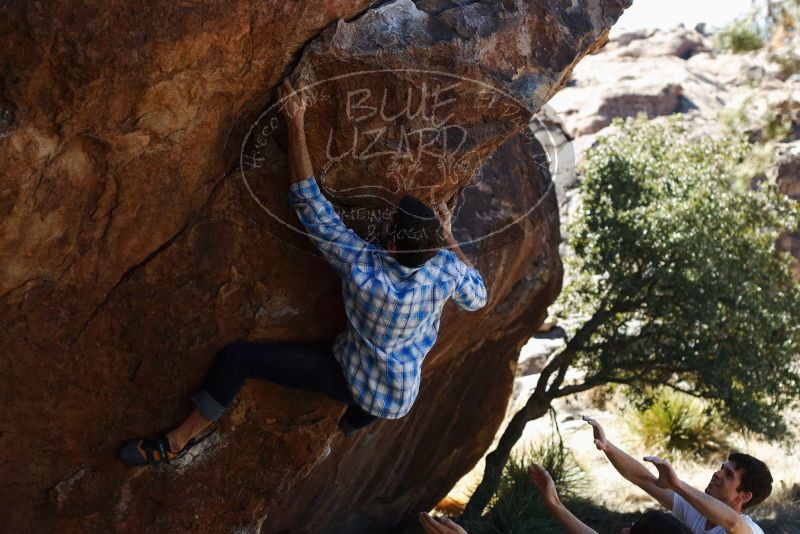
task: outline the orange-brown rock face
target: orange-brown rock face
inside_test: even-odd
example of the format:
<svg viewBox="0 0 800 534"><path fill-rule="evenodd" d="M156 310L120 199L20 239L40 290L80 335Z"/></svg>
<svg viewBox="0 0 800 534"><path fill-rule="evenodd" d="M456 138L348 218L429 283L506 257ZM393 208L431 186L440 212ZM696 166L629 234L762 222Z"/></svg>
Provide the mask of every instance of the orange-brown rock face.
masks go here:
<svg viewBox="0 0 800 534"><path fill-rule="evenodd" d="M501 418L510 389L517 346L538 326L560 286L557 207L537 143L516 135L577 62L604 34L629 2L623 0L544 2L393 2L371 9L368 2L232 2L60 3L6 2L0 16L4 44L0 56L0 158L3 162L0 192L0 522L11 532L331 532L390 531L436 501L487 447ZM307 82L312 98L306 120L313 161L327 193L338 202L346 221L368 237L383 209L404 192L455 205L457 236L467 242L490 289L489 306L471 315L447 306L438 343L426 362L420 398L406 419L380 422L350 439L335 434L343 407L318 395L249 383L214 435L177 466L133 470L116 459L117 446L126 438L167 429L190 410L188 397L200 384L217 349L235 339L331 341L345 324L338 279L307 243L286 203L287 172L282 131L269 108L277 82L288 73Z"/></svg>

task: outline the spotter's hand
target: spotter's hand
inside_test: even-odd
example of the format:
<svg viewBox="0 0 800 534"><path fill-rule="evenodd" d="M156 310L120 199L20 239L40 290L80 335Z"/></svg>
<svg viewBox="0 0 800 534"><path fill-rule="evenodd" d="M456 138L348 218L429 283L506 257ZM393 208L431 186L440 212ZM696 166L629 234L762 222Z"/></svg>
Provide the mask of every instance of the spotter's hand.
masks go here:
<svg viewBox="0 0 800 534"><path fill-rule="evenodd" d="M594 443L597 449L601 451L605 451L608 447L609 444L605 435L603 428L598 421L594 419L587 416L582 416L582 419L591 426L592 426L593 430Z"/></svg>
<svg viewBox="0 0 800 534"><path fill-rule="evenodd" d="M419 518L420 523L427 534L468 534L466 530L447 518L435 518L426 513L420 513Z"/></svg>

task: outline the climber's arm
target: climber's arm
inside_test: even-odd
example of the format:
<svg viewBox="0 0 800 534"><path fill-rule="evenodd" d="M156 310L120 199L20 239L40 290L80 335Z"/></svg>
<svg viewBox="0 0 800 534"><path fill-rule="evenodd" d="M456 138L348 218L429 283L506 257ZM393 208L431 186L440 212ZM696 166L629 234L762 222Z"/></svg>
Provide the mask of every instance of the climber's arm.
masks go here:
<svg viewBox="0 0 800 534"><path fill-rule="evenodd" d="M290 203L295 209L300 220L307 230L310 238L326 259L340 276L346 276L350 271L350 266L355 263L360 254L370 246L353 231L345 226L330 203L322 194L313 176L304 180L290 184Z"/></svg>
<svg viewBox="0 0 800 534"><path fill-rule="evenodd" d="M485 285L480 273L461 250L452 233L452 215L446 204L442 202L436 207L440 218L444 235L444 245L453 252L458 259L454 264L454 268L458 280L453 295L453 300L462 308L469 311L474 311L486 305L487 301L487 293Z"/></svg>
<svg viewBox="0 0 800 534"><path fill-rule="evenodd" d="M437 213L440 219L443 233L444 246L453 251L460 260L469 268L474 268L474 266L470 259L464 254L452 233L452 213L445 202L442 202L437 205Z"/></svg>
<svg viewBox="0 0 800 534"><path fill-rule="evenodd" d="M277 93L282 105L281 109L287 124L288 132L288 159L290 174L290 180L292 184L299 182L313 175L313 170L307 147L304 131L304 115L307 104L305 94L305 84L300 82L298 91L295 92L288 80L284 80Z"/></svg>
<svg viewBox="0 0 800 534"><path fill-rule="evenodd" d="M302 81L297 94L286 79L277 94L284 102L283 113L288 125L289 133L288 147L291 182L289 193L290 204L296 211L299 219L306 229L311 240L340 276L346 276L356 259L369 245L343 223L331 204L323 195L315 179L307 147L304 131L305 96L301 96L304 89Z"/></svg>

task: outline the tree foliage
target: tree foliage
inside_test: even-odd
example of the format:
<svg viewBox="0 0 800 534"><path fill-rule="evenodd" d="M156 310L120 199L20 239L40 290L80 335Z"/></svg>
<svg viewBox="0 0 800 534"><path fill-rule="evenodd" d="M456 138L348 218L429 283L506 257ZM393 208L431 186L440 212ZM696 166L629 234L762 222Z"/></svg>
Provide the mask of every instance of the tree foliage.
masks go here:
<svg viewBox="0 0 800 534"><path fill-rule="evenodd" d="M800 226L798 206L769 185L753 191L734 187L736 169L747 156L748 144L738 137L690 139L678 118L668 121L616 120L614 134L600 139L587 153L581 190L582 207L570 226L568 244L574 253L566 259L571 278L561 302L571 315L583 314L588 318L569 339L564 349L549 360L525 406L513 416L494 450L487 456L484 477L464 511L467 518L481 516L496 488L508 457L528 421L544 416L555 399L611 383L626 384L640 403L647 403L655 386L665 386L705 399L726 417L726 426L736 424L774 438L787 435L783 415L800 402L800 288L792 276L790 256L774 248L778 234ZM569 370L580 370L578 382L567 381Z"/></svg>
<svg viewBox="0 0 800 534"><path fill-rule="evenodd" d="M587 154L582 192L583 207L569 231L574 252L569 266L574 278L565 297L571 308L611 313L576 351L573 363L588 374L636 385L663 383L715 401L738 423L758 432L776 435L786 431L781 414L800 397L798 358L800 351L800 291L791 274L790 258L774 248L779 233L798 228L798 206L769 186L753 191L740 191L731 187L737 166L747 155L747 143L735 138L688 140L682 125L675 118L666 124L640 121L617 122L618 134L600 140Z"/></svg>
<svg viewBox="0 0 800 534"><path fill-rule="evenodd" d="M723 52L741 53L755 51L764 47L764 41L752 16L737 19L718 32L714 37L715 44L717 49Z"/></svg>

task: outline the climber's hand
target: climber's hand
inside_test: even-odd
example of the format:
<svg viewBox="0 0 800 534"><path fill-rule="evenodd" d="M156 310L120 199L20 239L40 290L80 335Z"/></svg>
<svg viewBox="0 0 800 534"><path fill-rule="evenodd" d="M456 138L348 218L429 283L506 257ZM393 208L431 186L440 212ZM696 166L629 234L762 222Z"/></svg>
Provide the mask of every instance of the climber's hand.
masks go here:
<svg viewBox="0 0 800 534"><path fill-rule="evenodd" d="M586 416L582 416L582 420L588 423L593 429L593 433L594 443L597 449L601 451L606 451L609 447L609 443L607 439L603 428L598 421L590 417Z"/></svg>
<svg viewBox="0 0 800 534"><path fill-rule="evenodd" d="M437 212L440 219L443 230L449 235L452 231L452 213L445 202L440 202L437 206Z"/></svg>
<svg viewBox="0 0 800 534"><path fill-rule="evenodd" d="M302 131L304 126L304 116L307 106L307 100L305 92L305 83L301 79L296 92L287 78L286 78L278 89L277 94L281 111L291 131Z"/></svg>

